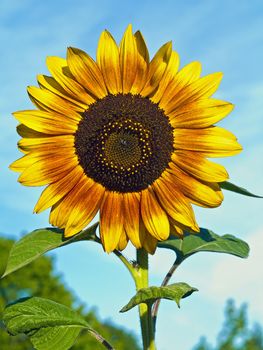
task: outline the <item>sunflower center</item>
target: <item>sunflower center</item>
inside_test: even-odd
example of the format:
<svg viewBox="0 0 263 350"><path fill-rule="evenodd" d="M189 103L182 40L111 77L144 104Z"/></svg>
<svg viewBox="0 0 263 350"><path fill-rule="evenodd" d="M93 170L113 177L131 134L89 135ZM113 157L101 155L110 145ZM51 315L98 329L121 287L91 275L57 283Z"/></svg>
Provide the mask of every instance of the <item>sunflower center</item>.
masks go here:
<svg viewBox="0 0 263 350"><path fill-rule="evenodd" d="M114 164L120 168L126 168L126 169L139 162L141 157L141 151L138 139L135 135L132 135L124 131L118 132L113 132L108 138L105 144L105 154L107 159L113 164Z"/></svg>
<svg viewBox="0 0 263 350"><path fill-rule="evenodd" d="M116 95L108 95L102 99L98 100L94 103L85 111L75 134L75 149L79 162L87 176L102 184L106 189L121 192L133 192L143 190L153 183L161 174L165 169L170 161L173 150L173 130L166 115L157 105L149 100L138 95L126 94L120 94Z"/></svg>

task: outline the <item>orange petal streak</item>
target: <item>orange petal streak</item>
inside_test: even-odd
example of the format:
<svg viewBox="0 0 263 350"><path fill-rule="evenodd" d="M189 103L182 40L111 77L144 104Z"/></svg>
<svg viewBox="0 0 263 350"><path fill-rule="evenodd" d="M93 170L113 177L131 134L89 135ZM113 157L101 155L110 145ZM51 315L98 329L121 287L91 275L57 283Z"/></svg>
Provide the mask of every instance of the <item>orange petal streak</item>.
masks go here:
<svg viewBox="0 0 263 350"><path fill-rule="evenodd" d="M123 226L124 222L123 209L123 198L122 194L115 192L106 191L103 200L100 211L100 232L101 238L104 248L106 252L110 252L114 250L119 245L120 238L124 231L124 227Z"/></svg>
<svg viewBox="0 0 263 350"><path fill-rule="evenodd" d="M187 197L194 203L201 206L206 207L211 207L211 208L219 206L223 200L223 195L221 190L217 183L204 183L199 181L183 172L179 170L177 166L170 163L171 168L170 172L172 175L168 176L170 181L174 181L184 194Z"/></svg>
<svg viewBox="0 0 263 350"><path fill-rule="evenodd" d="M141 32L137 31L134 35L135 40L137 49L137 67L135 79L131 88L131 93L134 94L139 94L146 82L147 74L148 74L149 56L148 50Z"/></svg>
<svg viewBox="0 0 263 350"><path fill-rule="evenodd" d="M101 35L98 45L97 54L97 62L103 75L105 83L109 92L113 94L116 94L122 91L121 76L119 54L119 49L114 39L110 33L106 29Z"/></svg>
<svg viewBox="0 0 263 350"><path fill-rule="evenodd" d="M103 76L97 64L88 54L83 51L79 49L70 47L67 52L67 60L69 68L71 72L74 76L77 81L90 93L98 98L104 98L107 94L107 90L104 81Z"/></svg>
<svg viewBox="0 0 263 350"><path fill-rule="evenodd" d="M51 224L61 228L65 228L72 210L76 203L77 203L86 199L82 195L87 192L87 191L95 182L84 174L79 181L72 189L68 194L55 204L53 205L51 210L49 219Z"/></svg>
<svg viewBox="0 0 263 350"><path fill-rule="evenodd" d="M143 89L140 94L145 97L148 96L154 92L161 80L168 64L171 56L172 50L172 44L173 43L169 42L165 44L157 51L157 52L150 63L149 66L148 74L146 79L146 83Z"/></svg>
<svg viewBox="0 0 263 350"><path fill-rule="evenodd" d="M181 169L191 175L203 181L210 182L222 182L228 180L228 174L223 166L215 163L208 160L201 154L197 152L185 151L175 151L172 155L172 161Z"/></svg>
<svg viewBox="0 0 263 350"><path fill-rule="evenodd" d="M137 70L137 50L136 41L133 35L132 31L132 27L133 26L129 25L125 32L120 44L120 64L122 77L122 81L123 93L127 93L131 91L130 90L135 79L136 74Z"/></svg>
<svg viewBox="0 0 263 350"><path fill-rule="evenodd" d="M153 236L159 240L164 240L168 238L169 234L169 222L166 214L159 204L151 188L142 191L141 204L141 213L144 224L149 233Z"/></svg>
<svg viewBox="0 0 263 350"><path fill-rule="evenodd" d="M79 232L90 223L98 211L105 191L104 187L99 184L94 182L91 180L93 183L91 187L87 186L83 186L79 200L75 202L75 204L71 209L70 215L67 222L65 230L65 236L69 237Z"/></svg>
<svg viewBox="0 0 263 350"><path fill-rule="evenodd" d="M176 182L172 182L172 178L166 170L159 179L154 182L153 187L159 201L164 209L173 219L195 230L199 230L195 219L193 210L188 200L179 192L179 188Z"/></svg>
<svg viewBox="0 0 263 350"><path fill-rule="evenodd" d="M35 206L34 212L39 213L45 210L53 205L70 192L75 185L79 183L80 180L83 175L83 170L80 166L76 166L73 170L66 174L66 176L55 182L46 187L42 193Z"/></svg>
<svg viewBox="0 0 263 350"><path fill-rule="evenodd" d="M124 204L124 227L127 234L132 243L137 249L142 247L142 241L143 237L141 237L140 232L139 226L140 206L140 197L139 193L125 193L123 194Z"/></svg>

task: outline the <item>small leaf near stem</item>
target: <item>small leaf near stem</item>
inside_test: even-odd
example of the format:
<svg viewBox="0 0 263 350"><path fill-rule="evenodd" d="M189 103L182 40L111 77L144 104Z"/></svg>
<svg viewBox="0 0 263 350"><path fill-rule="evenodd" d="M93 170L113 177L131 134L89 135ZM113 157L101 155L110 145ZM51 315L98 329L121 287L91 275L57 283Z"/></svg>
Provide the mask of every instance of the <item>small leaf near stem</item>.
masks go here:
<svg viewBox="0 0 263 350"><path fill-rule="evenodd" d="M119 312L126 312L138 305L144 303L149 304L151 308L153 302L159 299L164 299L168 300L175 301L178 307L180 307L180 303L181 299L190 296L194 292L198 290L184 282L177 282L177 283L166 285L168 286L160 286L162 287L153 286L139 289L136 294L130 300Z"/></svg>

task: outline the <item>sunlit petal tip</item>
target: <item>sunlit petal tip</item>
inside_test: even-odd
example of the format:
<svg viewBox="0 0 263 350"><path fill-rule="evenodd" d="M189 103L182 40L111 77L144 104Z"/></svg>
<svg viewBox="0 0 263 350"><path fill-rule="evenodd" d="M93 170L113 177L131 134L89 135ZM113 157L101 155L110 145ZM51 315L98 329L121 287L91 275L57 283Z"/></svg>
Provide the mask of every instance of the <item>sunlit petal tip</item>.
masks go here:
<svg viewBox="0 0 263 350"><path fill-rule="evenodd" d="M222 73L224 72L214 72L216 73L212 73L216 79L221 80L222 80L224 74Z"/></svg>
<svg viewBox="0 0 263 350"><path fill-rule="evenodd" d="M195 71L193 72L197 73L195 74L200 76L202 69L202 65L200 61L194 61L190 63L186 66L184 67L190 71Z"/></svg>
<svg viewBox="0 0 263 350"><path fill-rule="evenodd" d="M97 62L101 71L106 85L109 92L114 95L122 92L121 72L119 52L119 48L116 42L111 34L106 29L101 35L99 41L97 49Z"/></svg>
<svg viewBox="0 0 263 350"><path fill-rule="evenodd" d="M235 108L235 104L231 103L228 102L228 106L229 110L227 114L231 113Z"/></svg>
<svg viewBox="0 0 263 350"><path fill-rule="evenodd" d="M17 161L15 161L11 163L8 167L9 169L16 172L20 172L21 170L21 168L19 167L17 167Z"/></svg>
<svg viewBox="0 0 263 350"><path fill-rule="evenodd" d="M22 113L24 112L22 111L14 111L16 112L12 112L12 114L17 120L17 116L18 116Z"/></svg>
<svg viewBox="0 0 263 350"><path fill-rule="evenodd" d="M37 89L36 88L35 86L27 86L27 91L29 94L33 93L31 92L35 90L33 89Z"/></svg>
<svg viewBox="0 0 263 350"><path fill-rule="evenodd" d="M124 37L126 33L129 33L129 35L132 35L132 24L128 24L128 27L127 25L126 29L124 33Z"/></svg>

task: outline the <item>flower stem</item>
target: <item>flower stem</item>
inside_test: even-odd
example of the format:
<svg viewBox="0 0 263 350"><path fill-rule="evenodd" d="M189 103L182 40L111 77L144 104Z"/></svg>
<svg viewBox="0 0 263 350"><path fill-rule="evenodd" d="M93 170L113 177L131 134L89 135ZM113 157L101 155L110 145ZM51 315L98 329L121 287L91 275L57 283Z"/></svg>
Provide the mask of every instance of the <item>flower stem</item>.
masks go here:
<svg viewBox="0 0 263 350"><path fill-rule="evenodd" d="M151 312L151 304L142 303L138 305L139 309L139 312L141 328L143 343L143 350L154 350L156 349L154 340L153 323ZM135 283L137 291L142 288L148 288L148 253L143 249L137 249L137 256L138 272L135 278Z"/></svg>
<svg viewBox="0 0 263 350"><path fill-rule="evenodd" d="M114 253L123 263L130 273L135 283L136 291L148 287L148 253L143 249L137 249L136 253L137 255L137 259L136 264L129 261L124 257L122 253L117 250L114 251ZM141 303L138 305L142 337L144 350L156 350L154 338L154 331L152 315L152 304Z"/></svg>

